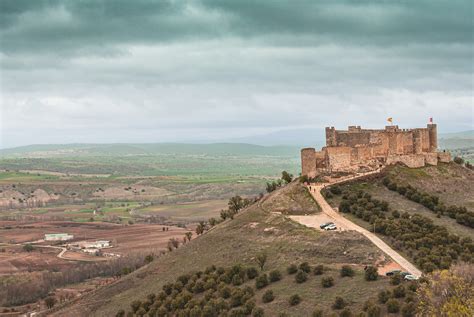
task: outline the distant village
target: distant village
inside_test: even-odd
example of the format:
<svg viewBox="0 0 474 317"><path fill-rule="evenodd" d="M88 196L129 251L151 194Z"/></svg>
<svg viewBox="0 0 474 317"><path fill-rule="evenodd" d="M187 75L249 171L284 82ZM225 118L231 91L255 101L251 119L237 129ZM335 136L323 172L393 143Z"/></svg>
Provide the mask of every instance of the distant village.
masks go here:
<svg viewBox="0 0 474 317"><path fill-rule="evenodd" d="M120 257L120 255L118 254L107 252L103 252L103 248L104 249L112 248L113 246L110 240L101 240L89 241L78 241L70 243L65 244L66 249L70 251L82 252L88 254L97 256L114 257ZM72 234L64 233L48 233L44 235L44 241L69 241L74 239L74 236Z"/></svg>

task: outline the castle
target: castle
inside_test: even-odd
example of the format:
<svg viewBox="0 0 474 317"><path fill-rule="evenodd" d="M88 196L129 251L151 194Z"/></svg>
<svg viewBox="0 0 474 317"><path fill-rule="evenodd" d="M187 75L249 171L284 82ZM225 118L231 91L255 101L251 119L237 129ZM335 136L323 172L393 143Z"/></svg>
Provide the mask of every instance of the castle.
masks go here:
<svg viewBox="0 0 474 317"><path fill-rule="evenodd" d="M319 151L312 148L305 148L301 150L302 175L313 177L323 172L328 172L370 170L397 163L402 163L407 166L413 168L429 165L436 165L440 162L447 162L451 161L450 152L437 152L437 124L429 123L426 128L401 129L396 125L387 126L383 129L363 129L359 126L349 126L348 130L337 130L333 127L326 127L326 146Z"/></svg>

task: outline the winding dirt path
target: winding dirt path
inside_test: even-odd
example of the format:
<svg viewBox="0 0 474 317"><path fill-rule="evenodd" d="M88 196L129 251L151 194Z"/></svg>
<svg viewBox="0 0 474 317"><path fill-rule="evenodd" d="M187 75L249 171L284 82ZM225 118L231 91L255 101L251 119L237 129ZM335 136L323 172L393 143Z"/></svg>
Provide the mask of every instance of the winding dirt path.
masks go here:
<svg viewBox="0 0 474 317"><path fill-rule="evenodd" d="M379 173L380 169L375 171L359 174L354 176L348 177L326 184L311 184L308 188L311 194L320 206L323 212L337 223L342 225L347 230L355 230L363 235L373 243L381 250L389 256L405 270L418 277L422 276L422 272L406 259L388 245L373 233L357 225L341 215L330 206L320 192L324 187L370 175ZM319 229L318 225L313 227L315 227Z"/></svg>

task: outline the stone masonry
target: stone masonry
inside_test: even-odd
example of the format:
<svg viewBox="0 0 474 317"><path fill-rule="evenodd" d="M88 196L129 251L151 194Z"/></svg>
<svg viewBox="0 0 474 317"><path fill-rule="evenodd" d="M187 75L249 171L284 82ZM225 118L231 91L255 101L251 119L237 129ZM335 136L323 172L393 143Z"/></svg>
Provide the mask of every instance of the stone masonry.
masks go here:
<svg viewBox="0 0 474 317"><path fill-rule="evenodd" d="M425 128L401 129L396 126L387 126L383 129L363 129L359 126L349 126L348 130L337 130L333 127L326 127L326 146L319 151L312 148L305 148L301 150L302 170L302 175L313 177L323 172L335 172L340 171L351 172L376 169L386 165L401 163L409 167L414 168L430 165L436 165L440 162L449 162L451 157L449 152L437 152L437 125L431 123Z"/></svg>

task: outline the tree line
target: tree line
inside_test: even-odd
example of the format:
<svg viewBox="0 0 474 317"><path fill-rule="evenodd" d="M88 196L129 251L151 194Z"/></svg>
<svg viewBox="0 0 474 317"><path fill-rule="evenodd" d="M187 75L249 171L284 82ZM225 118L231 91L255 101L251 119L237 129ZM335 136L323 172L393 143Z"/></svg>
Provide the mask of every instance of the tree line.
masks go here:
<svg viewBox="0 0 474 317"><path fill-rule="evenodd" d="M342 197L339 206L339 211L345 213L350 213L363 220L373 225L375 232L390 237L391 244L395 249L402 250L407 253L424 272L431 272L436 269L447 269L454 263L459 260L469 262L473 262L474 243L470 237L460 237L457 235L449 233L446 227L433 224L432 220L426 217L418 215L411 215L406 212L401 213L397 210L391 209L388 202L372 198L370 194L361 190L357 191L348 189L340 192L339 190L330 190L332 194L339 193Z"/></svg>
<svg viewBox="0 0 474 317"><path fill-rule="evenodd" d="M428 193L421 191L410 185L403 185L398 183L389 177L385 177L382 181L383 185L386 186L389 190L397 192L401 195L412 201L420 204L434 212L440 217L446 213L450 218L455 219L457 223L473 228L474 228L474 212L468 211L466 207L453 205L447 206L442 202L440 200L438 196L428 194Z"/></svg>

